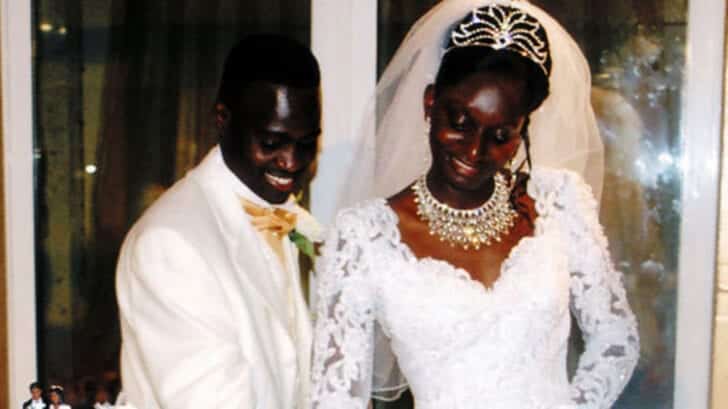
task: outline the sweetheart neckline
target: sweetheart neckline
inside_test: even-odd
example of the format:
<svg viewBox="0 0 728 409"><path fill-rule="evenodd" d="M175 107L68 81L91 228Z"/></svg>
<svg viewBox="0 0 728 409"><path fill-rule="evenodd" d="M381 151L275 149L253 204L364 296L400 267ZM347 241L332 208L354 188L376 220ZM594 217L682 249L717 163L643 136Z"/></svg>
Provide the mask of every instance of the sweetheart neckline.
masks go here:
<svg viewBox="0 0 728 409"><path fill-rule="evenodd" d="M509 276L509 267L523 250L528 242L536 240L544 234L543 229L535 228L533 234L523 237L509 250L508 254L501 263L498 278L488 287L482 282L476 279L466 270L453 264L448 261L430 256L422 257L417 257L408 244L402 241L399 227L399 217L391 206L387 203L385 199L380 199L380 203L393 220L395 236L393 240L398 249L406 255L408 261L413 261L419 265L430 262L434 262L446 266L449 273L454 277L467 282L468 284L477 286L485 295L489 295L502 285L503 281ZM536 223L540 223L545 215L537 214ZM533 198L537 203L539 199Z"/></svg>

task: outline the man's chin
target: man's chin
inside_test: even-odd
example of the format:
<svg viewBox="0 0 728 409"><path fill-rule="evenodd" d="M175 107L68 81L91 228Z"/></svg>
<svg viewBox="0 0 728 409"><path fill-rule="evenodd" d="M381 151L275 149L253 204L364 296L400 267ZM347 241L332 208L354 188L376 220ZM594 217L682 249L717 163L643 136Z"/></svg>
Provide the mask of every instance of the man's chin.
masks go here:
<svg viewBox="0 0 728 409"><path fill-rule="evenodd" d="M272 204L280 204L286 202L292 194L295 194L299 189L296 183L295 185L289 189L281 189L278 187L271 184L265 183L263 188L263 192L258 193L261 197L267 201Z"/></svg>

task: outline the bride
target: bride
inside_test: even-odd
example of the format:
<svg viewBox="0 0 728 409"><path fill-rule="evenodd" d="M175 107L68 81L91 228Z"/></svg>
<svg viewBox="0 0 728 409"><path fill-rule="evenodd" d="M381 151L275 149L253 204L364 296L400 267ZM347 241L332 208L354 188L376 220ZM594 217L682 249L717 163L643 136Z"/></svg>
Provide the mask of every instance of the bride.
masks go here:
<svg viewBox="0 0 728 409"><path fill-rule="evenodd" d="M418 21L409 33L378 85L377 105L369 112L371 126L365 127L347 201L374 198L341 211L317 267L319 282L311 399L315 408L366 408L371 398L392 399L409 386L419 409L609 408L628 382L638 357L638 334L619 274L613 267L597 215L602 171L601 144L589 100L590 77L587 63L572 38L547 13L524 1L444 0ZM574 377L567 379L566 356L572 314L584 335L586 345Z"/></svg>

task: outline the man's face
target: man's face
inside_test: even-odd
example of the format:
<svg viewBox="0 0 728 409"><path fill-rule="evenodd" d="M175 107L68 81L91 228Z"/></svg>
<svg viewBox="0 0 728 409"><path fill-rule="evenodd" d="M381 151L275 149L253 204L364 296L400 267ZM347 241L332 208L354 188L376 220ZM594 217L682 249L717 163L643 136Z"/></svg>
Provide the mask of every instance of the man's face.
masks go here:
<svg viewBox="0 0 728 409"><path fill-rule="evenodd" d="M37 400L41 398L42 394L42 390L40 388L34 387L30 389L31 393L31 396L33 400Z"/></svg>
<svg viewBox="0 0 728 409"><path fill-rule="evenodd" d="M311 175L312 165L316 157L320 132L320 105L318 88L297 88L266 83L256 83L246 87L242 92L238 103L232 106L226 107L226 117L221 118L221 106L218 106L218 124L221 128L222 137L221 144L223 156L227 165L239 179L257 194L270 203L284 203L290 195L300 190Z"/></svg>

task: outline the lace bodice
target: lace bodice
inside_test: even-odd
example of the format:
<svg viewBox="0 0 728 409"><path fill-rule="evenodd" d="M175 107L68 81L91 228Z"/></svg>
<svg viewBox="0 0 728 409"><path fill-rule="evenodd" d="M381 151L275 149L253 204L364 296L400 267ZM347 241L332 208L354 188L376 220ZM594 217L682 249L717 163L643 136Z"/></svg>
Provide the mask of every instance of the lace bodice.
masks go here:
<svg viewBox="0 0 728 409"><path fill-rule="evenodd" d="M312 400L314 408L365 409L371 396L404 389L397 381L400 370L412 391L418 409L445 409L610 408L628 381L638 358L639 344L635 320L626 299L621 277L610 261L605 238L597 218L597 207L589 189L575 173L535 168L527 190L535 201L538 215L534 235L520 240L502 265L500 277L490 289L447 262L430 258L418 259L400 239L397 216L384 200L375 200L341 212L317 266L319 281L316 331L314 345ZM566 356L572 313L585 337L585 349L571 383L566 376Z"/></svg>

